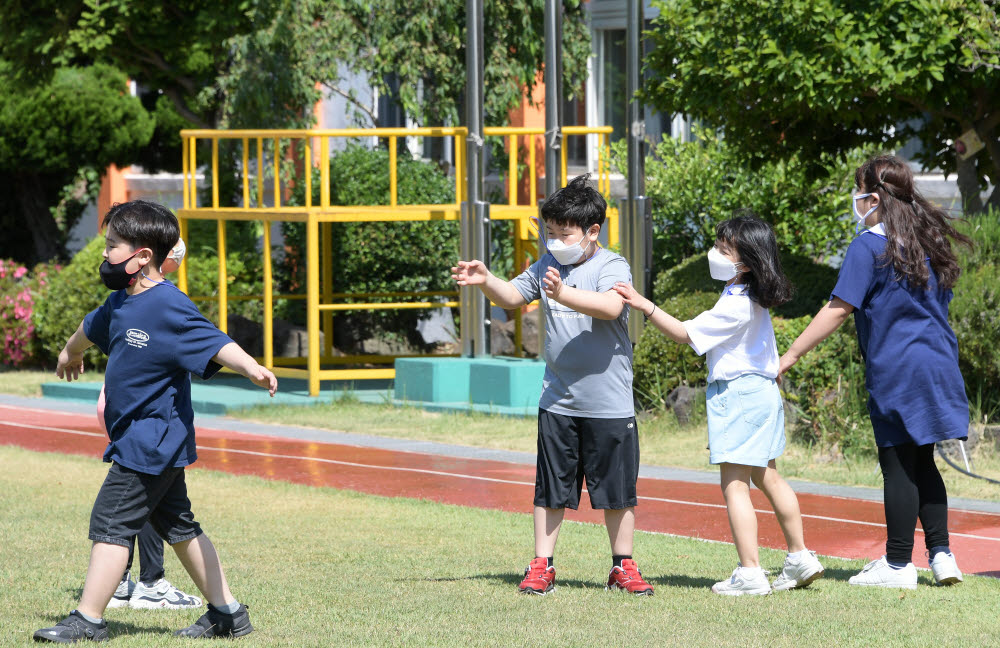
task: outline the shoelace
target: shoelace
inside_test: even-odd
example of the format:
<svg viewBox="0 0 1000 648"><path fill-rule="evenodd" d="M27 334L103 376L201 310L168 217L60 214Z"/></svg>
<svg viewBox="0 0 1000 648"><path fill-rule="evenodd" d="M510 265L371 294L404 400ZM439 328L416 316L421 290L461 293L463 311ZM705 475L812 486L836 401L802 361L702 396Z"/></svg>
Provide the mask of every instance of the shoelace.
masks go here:
<svg viewBox="0 0 1000 648"><path fill-rule="evenodd" d="M542 567L530 565L525 569L525 577L540 578L548 571L549 568L547 564Z"/></svg>

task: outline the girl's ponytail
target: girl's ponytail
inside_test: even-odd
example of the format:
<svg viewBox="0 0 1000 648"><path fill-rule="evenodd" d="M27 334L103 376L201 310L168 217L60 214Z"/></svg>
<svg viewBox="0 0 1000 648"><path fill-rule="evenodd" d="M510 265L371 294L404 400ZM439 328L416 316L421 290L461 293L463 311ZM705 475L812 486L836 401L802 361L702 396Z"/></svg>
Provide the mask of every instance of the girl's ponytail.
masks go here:
<svg viewBox="0 0 1000 648"><path fill-rule="evenodd" d="M952 289L961 271L951 245L951 239L971 248L973 242L954 228L952 220L943 209L927 201L916 189L912 171L906 163L894 156L878 156L868 160L855 171L855 184L866 192L877 193L880 199L878 212L880 220L885 226L887 238L895 244L886 246L885 265L892 265L897 280L905 279L913 287L927 289L930 277L927 260L937 276L938 287L943 290Z"/></svg>

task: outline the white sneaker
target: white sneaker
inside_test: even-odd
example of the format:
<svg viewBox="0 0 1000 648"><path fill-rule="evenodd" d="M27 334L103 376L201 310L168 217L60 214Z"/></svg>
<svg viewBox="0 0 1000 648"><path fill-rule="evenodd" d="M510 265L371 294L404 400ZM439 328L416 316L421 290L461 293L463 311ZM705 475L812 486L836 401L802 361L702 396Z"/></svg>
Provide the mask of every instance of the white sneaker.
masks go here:
<svg viewBox="0 0 1000 648"><path fill-rule="evenodd" d="M888 564L886 557L882 556L881 558L866 565L861 572L849 579L849 584L853 585L911 589L916 589L918 577L916 569L913 563L908 563L903 569L895 569Z"/></svg>
<svg viewBox="0 0 1000 648"><path fill-rule="evenodd" d="M147 586L140 582L136 584L129 602L130 607L140 609L183 609L198 608L202 607L202 601L199 597L187 594L177 589L165 579L161 578L151 586Z"/></svg>
<svg viewBox="0 0 1000 648"><path fill-rule="evenodd" d="M771 588L765 572L760 568L746 568L738 564L737 568L733 571L730 579L716 583L712 588L713 593L725 595L736 596L745 594L758 595L766 595L771 593Z"/></svg>
<svg viewBox="0 0 1000 648"><path fill-rule="evenodd" d="M108 604L107 608L117 608L128 607L133 592L137 584L131 579L130 572L126 572L116 590L112 598Z"/></svg>
<svg viewBox="0 0 1000 648"><path fill-rule="evenodd" d="M782 591L799 588L804 588L824 575L824 569L813 551L804 551L798 559L793 561L792 556L786 556L782 571L772 585L774 591Z"/></svg>
<svg viewBox="0 0 1000 648"><path fill-rule="evenodd" d="M940 585L953 585L963 581L962 574L958 567L954 556L949 552L938 552L929 563L936 582Z"/></svg>

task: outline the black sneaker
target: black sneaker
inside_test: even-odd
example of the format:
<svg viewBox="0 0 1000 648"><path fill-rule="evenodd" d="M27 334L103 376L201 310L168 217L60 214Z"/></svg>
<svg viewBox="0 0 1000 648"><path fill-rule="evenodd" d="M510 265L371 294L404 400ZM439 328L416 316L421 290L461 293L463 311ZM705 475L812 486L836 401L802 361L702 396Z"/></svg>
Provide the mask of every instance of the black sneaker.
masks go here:
<svg viewBox="0 0 1000 648"><path fill-rule="evenodd" d="M100 624L93 624L87 620L74 609L69 616L52 627L38 630L32 635L35 641L62 643L73 643L87 640L101 642L108 640L108 631L106 621L102 620Z"/></svg>
<svg viewBox="0 0 1000 648"><path fill-rule="evenodd" d="M246 606L241 604L236 612L230 615L222 612L208 603L208 611L190 626L174 633L175 636L195 638L234 638L246 635L253 631Z"/></svg>

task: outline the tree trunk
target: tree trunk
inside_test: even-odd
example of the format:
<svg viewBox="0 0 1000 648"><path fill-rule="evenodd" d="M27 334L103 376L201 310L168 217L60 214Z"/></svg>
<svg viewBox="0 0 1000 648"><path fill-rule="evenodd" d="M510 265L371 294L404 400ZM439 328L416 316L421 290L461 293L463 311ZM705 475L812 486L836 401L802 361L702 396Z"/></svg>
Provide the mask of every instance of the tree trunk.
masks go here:
<svg viewBox="0 0 1000 648"><path fill-rule="evenodd" d="M63 252L60 232L46 200L47 193L42 179L35 173L24 172L15 174L14 190L21 213L22 221L30 233L34 248L32 263L47 261L60 256Z"/></svg>
<svg viewBox="0 0 1000 648"><path fill-rule="evenodd" d="M972 215L983 211L983 203L980 196L979 178L975 158L971 157L964 160L956 159L957 185L961 195L962 206L964 215Z"/></svg>

